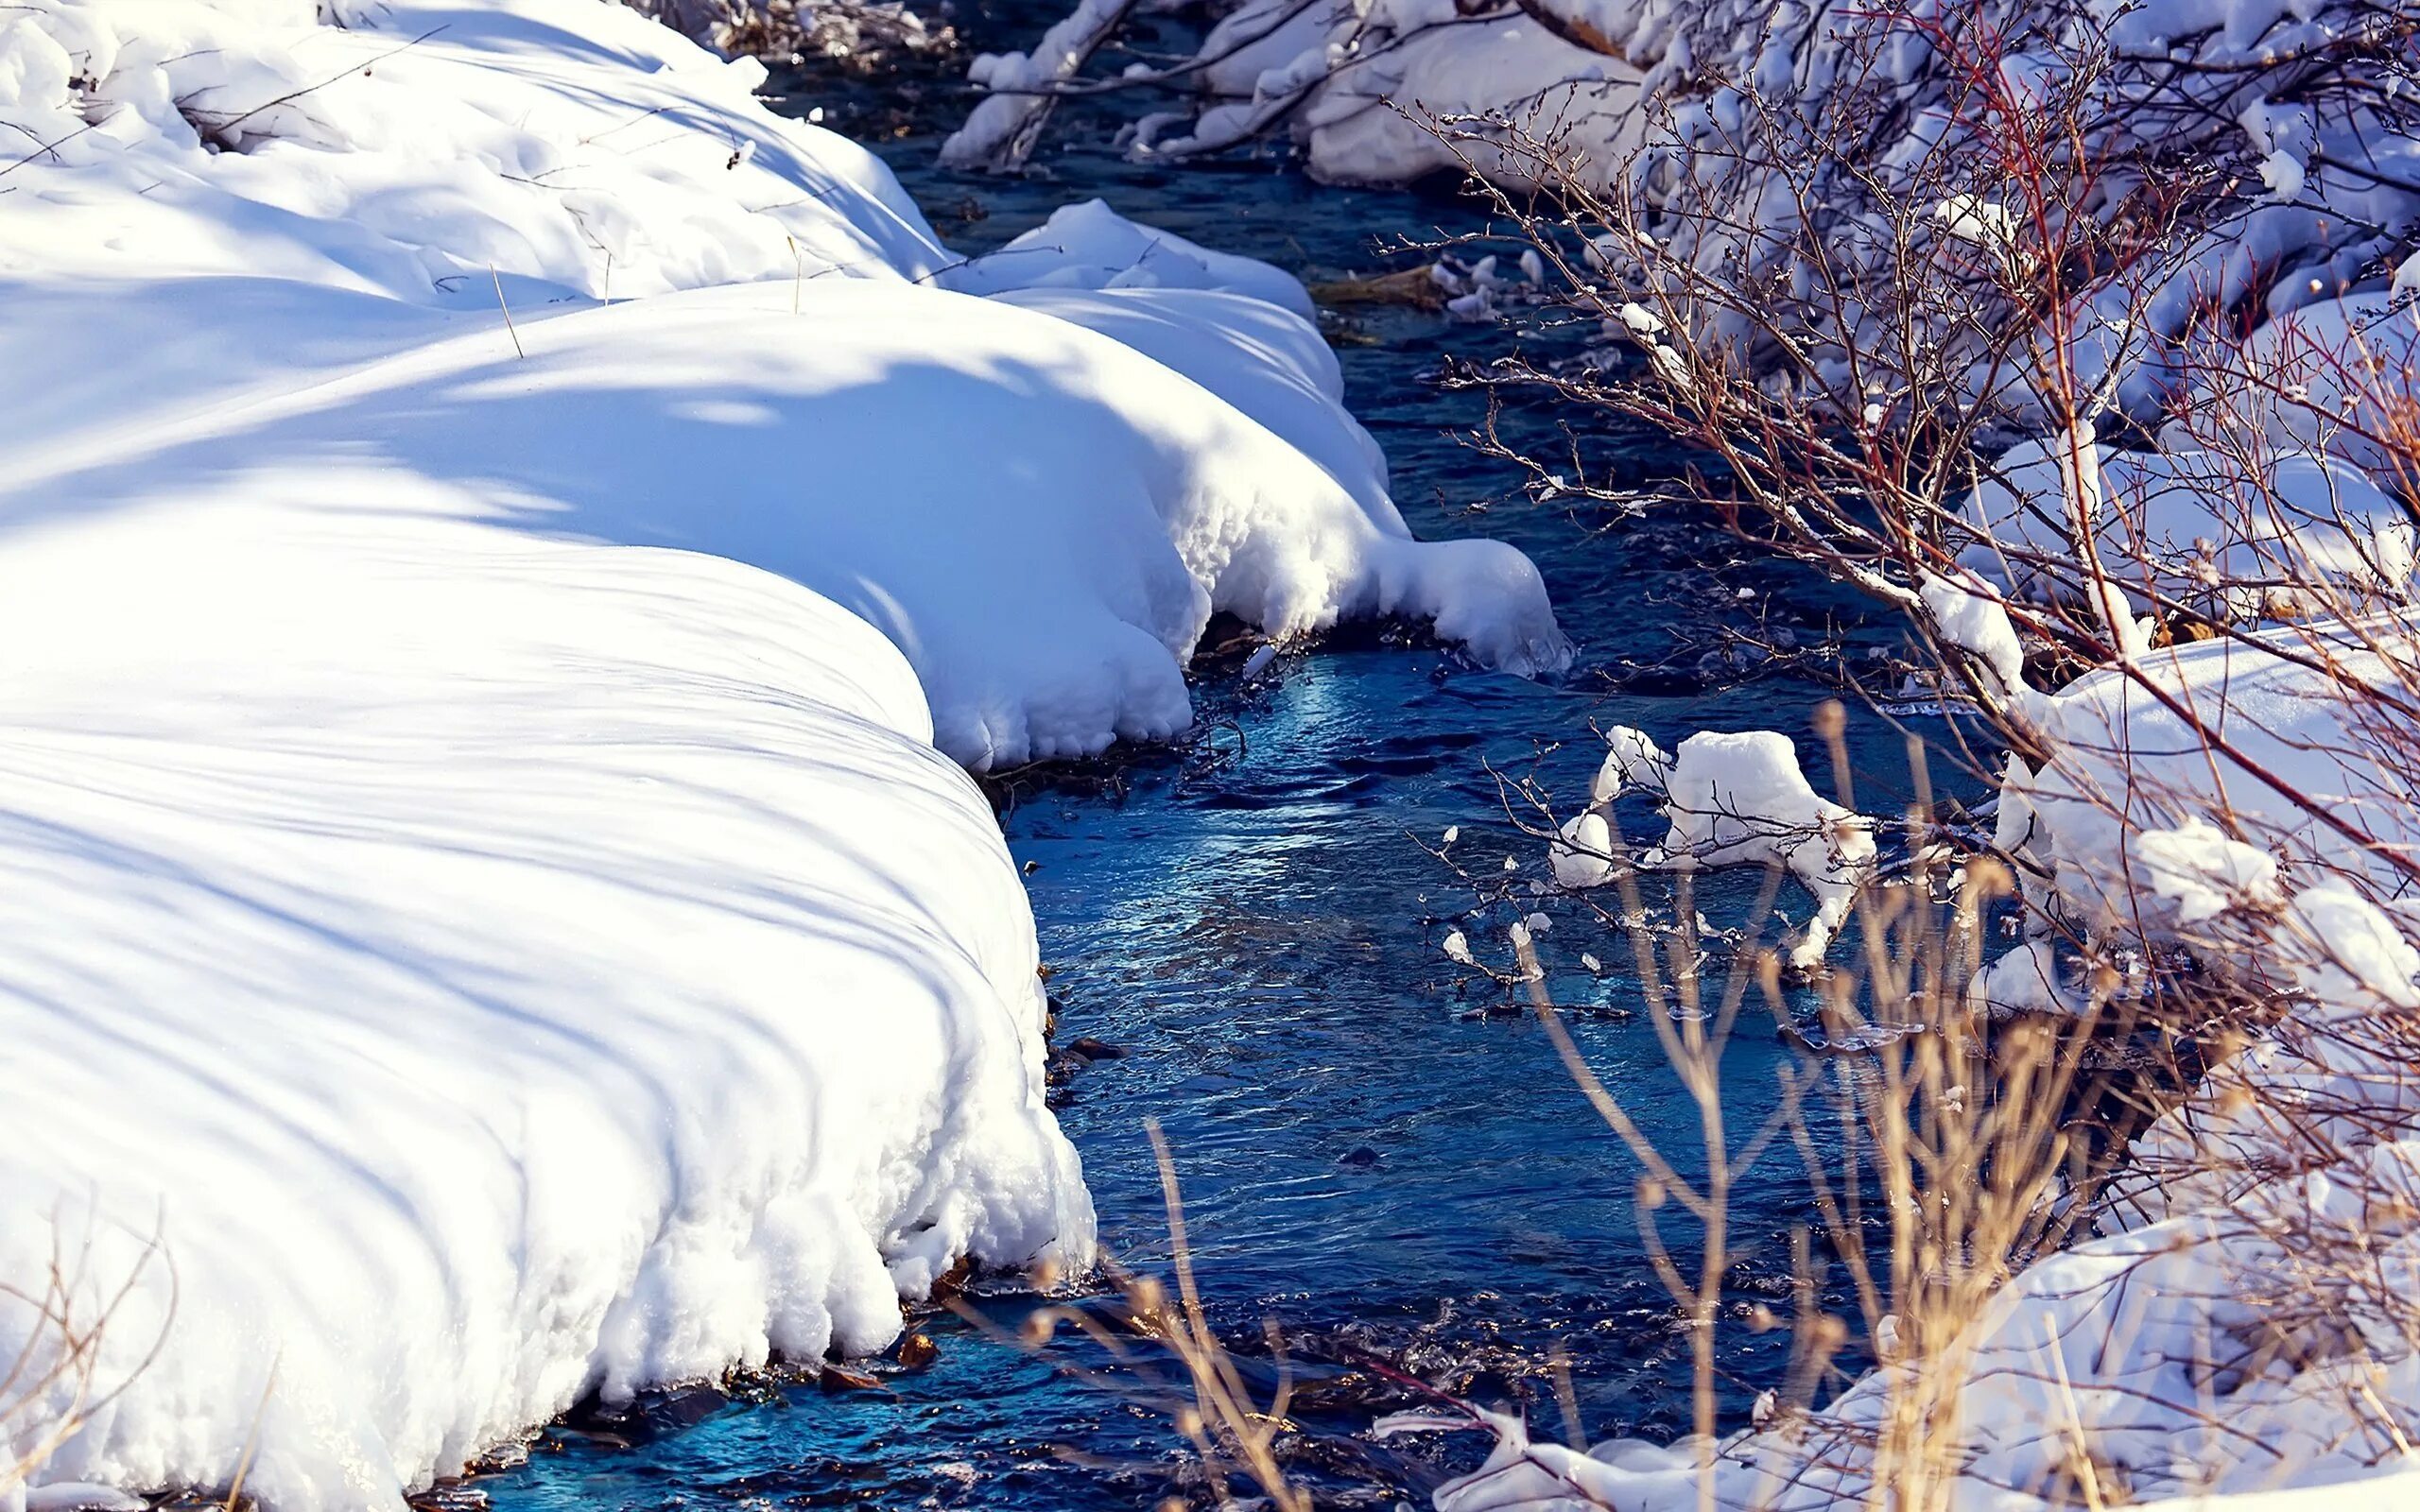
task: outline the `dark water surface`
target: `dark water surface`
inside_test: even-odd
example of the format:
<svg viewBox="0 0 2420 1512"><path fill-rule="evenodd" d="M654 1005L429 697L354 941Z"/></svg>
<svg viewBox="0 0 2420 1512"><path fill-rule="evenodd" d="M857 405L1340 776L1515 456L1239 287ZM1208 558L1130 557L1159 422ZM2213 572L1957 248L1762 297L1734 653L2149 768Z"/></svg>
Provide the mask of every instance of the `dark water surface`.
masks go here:
<svg viewBox="0 0 2420 1512"><path fill-rule="evenodd" d="M1156 1117L1173 1147L1213 1317L1241 1344L1275 1317L1310 1356L1364 1348L1556 1424L1549 1361L1564 1357L1587 1434L1674 1435L1688 1424L1687 1342L1646 1261L1632 1198L1638 1167L1581 1098L1534 1021L1484 1012L1503 992L1448 962L1438 943L1455 922L1500 959L1507 907L1464 919L1472 895L1420 846L1459 826L1453 857L1489 880L1546 875L1542 847L1510 832L1490 769L1542 771L1561 798L1581 800L1599 754L1588 722L1638 724L1668 743L1698 729L1775 728L1804 737L1810 707L1836 685L1730 652L1732 631L1779 627L1808 644L1859 607L1679 519L1581 520L1499 497L1516 480L1452 438L1480 418L1480 401L1430 381L1448 357L1492 358L1522 338L1512 328L1450 326L1427 311L1357 308L1334 328L1353 405L1392 458L1396 500L1420 536L1503 536L1538 560L1583 663L1560 688L1471 671L1435 650L1361 642L1282 659L1273 676L1241 688L1233 658L1204 667L1196 696L1205 719L1229 722L1205 751L1131 764L1115 778L1016 787L1003 823L1028 883L1062 1012L1061 1042L1089 1036L1128 1052L1079 1072L1061 1117L1083 1157L1109 1253L1144 1271L1165 1266L1167 1230L1144 1121ZM872 1390L766 1389L742 1401L698 1394L549 1435L525 1467L483 1483L510 1512L696 1505L1135 1508L1184 1493L1181 1447L1163 1414L1097 1378L1111 1357L1067 1334L1037 1353L944 1314L924 1323L939 1357ZM1063 113L1036 176L1016 181L947 176L931 167L935 126L959 108L943 88L903 109L897 83L803 80L789 103L876 141L949 239L974 252L1037 223L1054 204L1101 194L1124 214L1320 280L1413 263L1377 246L1481 229L1481 216L1451 198L1319 188L1275 159L1175 172L1136 169L1110 151L1111 112ZM1478 1439L1377 1446L1361 1437L1369 1404L1340 1388L1304 1414L1303 1469L1332 1503L1420 1503L1438 1476L1477 1463ZM1814 1220L1800 1157L1786 1142L1754 1168L1735 1199L1735 1298L1785 1304L1790 1231ZM1593 1068L1688 1167L1696 1122L1643 1014L1573 1021ZM1564 901L1543 900L1559 1002L1637 1009L1629 950ZM1789 1051L1759 1010L1734 1041L1724 1077L1743 1133L1768 1112ZM1723 1338L1729 1418L1782 1371L1783 1341L1728 1323ZM1650 488L1682 461L1661 439L1598 427L1582 443ZM1869 809L1906 769L1897 734L1867 714L1851 725ZM1736 873L1704 882L1699 906L1720 926L1740 921L1763 879ZM1014 1331L1033 1303L1009 1295L979 1303L1000 1330ZM1512 425L1543 438L1551 417L1514 413ZM1860 647L1888 644L1880 627L1851 632ZM1786 889L1781 906L1803 920L1808 901Z"/></svg>

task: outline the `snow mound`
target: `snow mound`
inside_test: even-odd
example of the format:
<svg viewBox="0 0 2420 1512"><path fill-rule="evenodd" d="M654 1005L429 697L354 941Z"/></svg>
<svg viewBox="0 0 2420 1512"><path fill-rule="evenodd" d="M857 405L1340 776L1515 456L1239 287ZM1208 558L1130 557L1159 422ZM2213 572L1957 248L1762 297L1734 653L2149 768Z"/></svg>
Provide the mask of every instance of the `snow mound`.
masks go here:
<svg viewBox="0 0 2420 1512"><path fill-rule="evenodd" d="M188 476L301 478L336 457L374 455L383 466L452 483L436 506L508 527L590 540L702 550L780 573L862 614L905 651L931 698L940 747L975 768L1099 752L1116 739L1166 740L1192 722L1183 668L1213 610L1227 610L1280 637L1378 614L1426 621L1487 664L1523 672L1558 670L1570 657L1533 566L1512 548L1488 541L1414 542L1381 494L1357 500L1301 450L1135 349L1031 310L894 282L838 281L692 291L521 323L457 322L405 352L301 390L128 433L110 431L33 460L40 494L121 508ZM1218 329L1169 326L1167 335L1216 360ZM281 318L335 329L340 317L307 298ZM1333 423L1323 432L1341 456L1354 438Z"/></svg>
<svg viewBox="0 0 2420 1512"><path fill-rule="evenodd" d="M28 1286L63 1255L80 1316L130 1282L107 1325L95 1392L122 1388L41 1474L137 1487L225 1486L260 1416L248 1491L285 1512L381 1505L577 1400L767 1360L881 1348L900 1330L900 1306L962 1253L1000 1265L1088 1262L1094 1228L1076 1157L1046 1108L1036 945L1017 877L981 795L928 744L924 704L905 662L869 627L784 580L706 556L541 541L448 519L443 485L363 464L289 480L351 514L290 507L259 477L223 478L182 501L18 533L0 553L0 626L23 655L0 671L12 714L0 745L12 799L0 826L1 1044L8 1045L12 1133L0 1152L0 1277ZM7 1427L19 1450L68 1406L72 1376ZM0 1353L43 1338L23 1302L0 1302Z"/></svg>
<svg viewBox="0 0 2420 1512"><path fill-rule="evenodd" d="M1242 294L1311 320L1316 310L1304 285L1288 274L1256 260L1209 249L1177 234L1125 219L1098 198L1060 208L1043 224L992 251L947 269L942 278L946 286L967 293L993 294L1037 288L1110 289L1202 289Z"/></svg>
<svg viewBox="0 0 2420 1512"><path fill-rule="evenodd" d="M977 768L1097 753L1117 739L1165 740L1192 723L1183 669L1209 611L1226 610L1280 637L1371 615L1423 620L1482 664L1526 675L1561 670L1571 657L1533 568L1508 546L1413 543L1386 493L1383 459L1346 411L1301 284L1278 269L1130 223L1098 201L1068 208L1009 249L954 267L882 164L833 133L772 116L748 95L762 68L717 60L649 21L588 0L338 7L334 26L284 1L45 4L0 32L0 118L58 146L13 173L0 261L11 318L0 340L34 372L97 326L129 338L128 369L20 386L0 436L40 439L40 488L139 499L152 469L289 466L359 443L432 477L479 470L492 519L622 542L683 545L769 568L830 594L885 627L925 681L942 748ZM1049 319L934 288L1017 297Z"/></svg>

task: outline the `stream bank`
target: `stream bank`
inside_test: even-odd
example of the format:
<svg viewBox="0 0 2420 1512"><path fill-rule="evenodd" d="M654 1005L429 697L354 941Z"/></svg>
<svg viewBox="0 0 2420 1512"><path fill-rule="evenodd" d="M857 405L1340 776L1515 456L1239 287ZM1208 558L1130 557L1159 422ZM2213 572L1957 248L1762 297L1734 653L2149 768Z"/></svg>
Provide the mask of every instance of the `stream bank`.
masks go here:
<svg viewBox="0 0 2420 1512"><path fill-rule="evenodd" d="M1002 826L1025 873L1066 1043L1082 1037L1124 1052L1077 1072L1060 1118L1083 1157L1108 1253L1147 1271L1167 1259L1167 1229L1145 1119L1167 1131L1214 1321L1238 1342L1278 1318L1299 1355L1341 1360L1362 1350L1553 1421L1553 1374L1565 1367L1587 1435L1676 1436L1688 1421L1689 1351L1679 1315L1648 1266L1632 1197L1638 1167L1584 1104L1533 1022L1493 1012L1501 993L1446 960L1438 943L1471 902L1423 848L1456 828L1456 853L1546 875L1543 848L1511 831L1494 772L1537 770L1565 798L1582 794L1599 757L1589 724L1635 724L1668 739L1703 729L1806 730L1811 706L1841 690L1825 660L1756 649L1841 644L1854 659L1893 644L1855 599L1679 518L1569 517L1522 503L1511 472L1461 444L1481 404L1435 382L1446 366L1500 355L1515 334L1404 305L1324 312L1353 408L1391 458L1394 497L1417 536L1509 539L1538 562L1582 662L1557 686L1478 672L1440 650L1366 635L1284 656L1248 685L1232 657L1197 673L1203 744L1190 756L1135 752L1108 782L1031 777L1005 787ZM876 1363L869 1389L820 1378L742 1394L683 1394L550 1430L525 1465L478 1484L507 1512L727 1504L1135 1508L1184 1493L1190 1457L1160 1411L1129 1399L1114 1358L1065 1330L1038 1352L1014 1341L1036 1301L1011 1291L968 1298L986 1327L940 1312L917 1324L937 1350L913 1369ZM1485 231L1479 210L1449 196L1322 187L1271 156L1170 171L1128 164L1115 149L1124 102L1062 111L1035 172L1016 180L945 174L933 157L961 101L944 81L789 77L780 108L873 141L946 238L976 254L1040 223L1055 206L1098 195L1132 218L1278 265L1314 285L1420 261L1385 249ZM1539 905L1564 924L1557 1000L1603 1011L1573 1022L1583 1054L1651 1128L1694 1125L1615 941L1580 942L1584 914L1551 899ZM1376 1446L1358 1435L1388 1394L1339 1368L1298 1414L1297 1468L1335 1503L1392 1505L1477 1460L1478 1441ZM1791 1231L1817 1221L1799 1155L1785 1144L1751 1172L1737 1193L1735 1296L1787 1301ZM1768 1109L1776 1074L1804 1057L1764 1025L1744 1025L1725 1069L1744 1123ZM1783 1371L1788 1340L1730 1328L1722 1406L1732 1421ZM1860 715L1851 729L1865 806L1885 812L1905 762L1896 731ZM1686 460L1659 436L1587 438L1646 496ZM1707 878L1699 907L1724 925L1750 907L1760 876ZM1031 16L957 17L972 37L1021 35ZM1553 418L1514 408L1512 433L1550 441ZM1614 965L1600 975L1569 965L1587 947Z"/></svg>

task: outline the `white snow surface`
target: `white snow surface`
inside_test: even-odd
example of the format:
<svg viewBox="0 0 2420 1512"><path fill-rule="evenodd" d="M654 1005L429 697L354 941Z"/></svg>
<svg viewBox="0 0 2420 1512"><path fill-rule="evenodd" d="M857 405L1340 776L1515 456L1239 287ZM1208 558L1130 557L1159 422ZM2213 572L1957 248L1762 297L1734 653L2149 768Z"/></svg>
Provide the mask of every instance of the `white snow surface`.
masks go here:
<svg viewBox="0 0 2420 1512"><path fill-rule="evenodd" d="M1611 818L1614 805L1626 792L1642 791L1654 795L1668 827L1665 838L1635 856L1640 868L1672 870L1767 865L1788 869L1817 901L1817 911L1789 953L1793 964L1805 969L1818 964L1875 865L1877 850L1869 820L1814 792L1787 736L1772 731L1701 732L1684 739L1668 756L1641 730L1616 726L1608 731L1609 753L1592 785L1592 804L1566 823L1548 853L1557 885L1575 889L1600 886L1617 876Z"/></svg>
<svg viewBox="0 0 2420 1512"><path fill-rule="evenodd" d="M943 749L977 767L1098 752L1117 738L1165 738L1191 722L1181 674L1203 617L1222 608L1278 636L1368 613L1428 619L1484 663L1524 673L1560 668L1570 655L1534 571L1505 547L1410 542L1329 382L1289 430L1328 447L1315 459L1181 375L1197 371L1218 391L1245 346L1311 373L1307 296L1284 272L1130 224L1098 203L1072 208L1017 246L964 265L947 255L879 163L832 132L771 116L748 96L760 66L718 60L649 21L589 0L363 7L324 26L299 2L48 1L0 29L0 117L44 144L12 174L0 255L12 317L3 336L28 370L102 329L160 331L143 369L34 383L11 419L38 437L95 423L96 390L194 411L251 381L325 413L307 441L290 417L229 419L248 459L379 421L383 395L415 408L396 465L429 468L458 419L520 459L493 479L564 533L710 550L784 573L874 614L927 684ZM963 299L1032 286L1227 289L1147 343L1151 359L1070 326ZM616 499L553 499L558 461L610 478ZM344 398L301 398L302 369L350 371ZM256 281L243 289L182 284L199 275ZM452 381L477 415L443 415Z"/></svg>
<svg viewBox="0 0 2420 1512"><path fill-rule="evenodd" d="M701 554L565 544L449 519L448 484L363 466L197 480L177 498L21 527L0 552L0 619L9 636L0 931L10 961L0 992L12 1133L0 1151L0 1279L35 1295L56 1258L85 1320L130 1283L107 1323L95 1389L119 1392L36 1476L138 1487L225 1486L258 1428L247 1491L281 1511L384 1505L579 1397L717 1374L727 1366L883 1347L900 1329L899 1306L961 1253L1005 1266L1088 1261L1093 1219L1075 1155L1046 1108L1035 938L1013 868L974 784L928 745L925 705L905 661L866 624L774 576ZM0 1303L0 1352L56 1345L21 1302ZM70 1380L7 1425L20 1447L70 1408Z"/></svg>
<svg viewBox="0 0 2420 1512"><path fill-rule="evenodd" d="M1189 723L1184 662L1215 609L1285 637L1361 613L1423 618L1490 665L1544 670L1569 658L1533 568L1509 547L1410 540L1290 279L1083 211L1053 290L940 286L953 259L876 159L752 99L762 76L600 0L37 0L0 13L0 490L1 760L12 780L0 828L0 1059L14 1114L0 1158L0 1283L41 1297L55 1266L83 1325L125 1287L92 1363L92 1419L0 1501L61 1507L99 1486L223 1490L257 1436L244 1489L279 1512L385 1505L574 1401L768 1360L881 1347L945 1265L1087 1264L1094 1223L1076 1158L1042 1102L1042 1011L1031 917L985 802L961 769L1171 734ZM0 1465L34 1449L77 1399L74 1373L0 1421ZM0 1358L62 1344L23 1298L0 1302Z"/></svg>

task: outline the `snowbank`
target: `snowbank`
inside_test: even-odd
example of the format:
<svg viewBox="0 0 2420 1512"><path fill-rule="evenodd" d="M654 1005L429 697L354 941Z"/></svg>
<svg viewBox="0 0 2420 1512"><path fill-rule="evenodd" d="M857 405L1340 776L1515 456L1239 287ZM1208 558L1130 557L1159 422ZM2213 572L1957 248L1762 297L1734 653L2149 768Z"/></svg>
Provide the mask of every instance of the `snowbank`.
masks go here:
<svg viewBox="0 0 2420 1512"><path fill-rule="evenodd" d="M1046 1108L1035 943L1014 868L974 784L929 747L924 703L905 662L868 626L786 581L708 556L535 541L453 520L444 484L363 465L204 481L173 501L18 530L0 552L0 623L11 645L0 755L12 799L0 825L1 1021L12 1118L0 1159L0 1280L32 1290L60 1255L88 1322L120 1286L94 1386L120 1393L39 1474L137 1487L225 1486L260 1418L248 1490L282 1511L381 1505L592 1391L710 1376L731 1364L880 1348L899 1331L899 1306L961 1253L1002 1265L1089 1260L1093 1220L1075 1156ZM8 1427L21 1444L71 1407L72 1376ZM15 1302L0 1305L0 1351L43 1336Z"/></svg>
<svg viewBox="0 0 2420 1512"><path fill-rule="evenodd" d="M306 473L335 455L374 455L384 465L456 483L437 506L518 530L709 552L774 570L861 613L906 652L932 699L941 747L975 768L1098 751L1117 739L1167 739L1192 720L1182 670L1211 612L1224 609L1277 636L1311 631L1357 614L1426 619L1488 662L1530 672L1568 658L1533 569L1512 549L1485 541L1414 543L1364 470L1366 507L1312 459L1177 372L1081 326L1012 305L882 280L743 284L574 311L521 326L517 342L487 321L301 391L107 440L44 471L43 488L105 508L141 503L167 477ZM1231 349L1212 321L1163 327L1206 365ZM309 300L284 318L333 326ZM1358 431L1324 423L1339 457Z"/></svg>
<svg viewBox="0 0 2420 1512"><path fill-rule="evenodd" d="M2129 454L2096 445L2094 542L2136 615L2180 606L2219 624L2302 617L2328 607L2318 595L2333 588L2345 594L2408 592L2415 566L2415 537L2409 511L2359 468L2338 457L2303 452L2234 454L2191 448ZM2082 601L2086 588L2075 559L2061 461L2038 441L2013 447L1964 507L1962 522L1975 535L1960 562L2006 593L2029 599Z"/></svg>
<svg viewBox="0 0 2420 1512"><path fill-rule="evenodd" d="M217 453L258 461L382 425L379 393L416 408L389 460L442 472L458 423L492 442L496 486L529 495L500 512L607 540L688 545L774 569L874 614L926 682L943 748L976 767L1097 752L1117 738L1165 738L1191 722L1182 670L1206 611L1224 608L1280 636L1375 613L1427 620L1483 663L1523 673L1560 669L1570 656L1534 571L1505 547L1409 541L1369 446L1324 376L1271 392L1266 380L1311 371L1307 297L1287 274L1130 224L1096 202L1054 218L1047 240L955 265L878 163L834 134L770 116L747 96L759 66L719 62L638 16L579 0L366 9L344 27L313 26L309 8L265 3L247 13L179 1L38 10L6 32L29 60L9 121L59 146L14 175L0 277L15 275L9 340L33 360L123 303L161 311L239 299L251 306L241 327L203 310L209 339L169 340L107 382L154 412L111 446L144 446L167 412L191 411L172 444L199 446L210 425L192 417L250 378L297 394L225 422ZM1227 289L1174 318L1098 323L1149 353L931 286L985 294L1032 286ZM79 430L100 421L76 384L27 400L44 418ZM295 366L326 371L388 360L336 394L300 396ZM629 301L741 283L747 304ZM174 278L267 275L274 285L178 290ZM684 447L720 453L707 490ZM1249 402L1253 415L1199 391L1180 372ZM557 499L570 476L614 496ZM449 381L476 414L442 415ZM49 488L66 487L69 464L46 457ZM316 430L271 412L317 409ZM381 293L411 311L336 297ZM61 281L111 278L113 295Z"/></svg>
<svg viewBox="0 0 2420 1512"><path fill-rule="evenodd" d="M383 1505L574 1401L768 1359L880 1348L944 1266L1088 1263L1094 1222L1075 1157L1042 1102L1042 999L1030 916L986 805L961 769L1172 733L1189 722L1183 664L1214 609L1290 635L1357 613L1420 617L1493 665L1546 669L1569 657L1532 567L1508 547L1411 541L1284 275L1193 249L1226 284L1135 288L1147 232L1093 210L1068 260L1109 271L1018 303L937 286L954 263L878 162L836 135L770 115L749 95L762 76L596 0L40 0L0 17L0 603L10 801L0 820L0 1058L14 1113L0 1173L0 1356L35 1365L0 1388L0 1466L82 1405L94 1416L34 1471L42 1483L221 1491L256 1447L244 1489L281 1512ZM57 1352L107 1313L99 1353ZM69 1333L26 1299L67 1303Z"/></svg>

